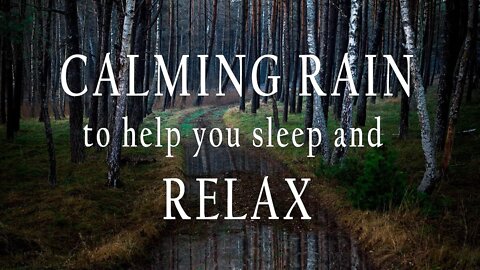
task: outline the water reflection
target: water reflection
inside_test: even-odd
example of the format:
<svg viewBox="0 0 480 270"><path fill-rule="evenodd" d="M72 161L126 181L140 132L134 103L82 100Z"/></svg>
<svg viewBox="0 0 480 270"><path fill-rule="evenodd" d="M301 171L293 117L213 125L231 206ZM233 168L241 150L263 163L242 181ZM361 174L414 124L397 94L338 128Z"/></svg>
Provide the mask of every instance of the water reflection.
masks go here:
<svg viewBox="0 0 480 270"><path fill-rule="evenodd" d="M155 253L155 261L151 269L368 269L364 262L355 245L349 238L335 231L328 231L319 227L306 231L292 232L282 228L259 224L231 223L210 227L199 235L187 234L182 233L173 235L164 239Z"/></svg>
<svg viewBox="0 0 480 270"><path fill-rule="evenodd" d="M280 164L271 159L265 151L249 149L245 147L235 148L220 147L216 148L206 145L201 148L196 158L193 157L198 147L194 144L187 144L185 149L186 167L186 174L193 177L218 175L234 171L249 172L259 175L277 175L285 172L284 167Z"/></svg>
<svg viewBox="0 0 480 270"><path fill-rule="evenodd" d="M311 221L299 221L290 224L278 219L269 224L249 220L239 221L230 221L220 220L210 223L179 221L169 224L169 234L163 238L153 252L152 269L343 269L367 269L366 260L353 241L333 224L321 209L315 209L315 215ZM194 209L197 205L198 187L195 178L203 176L218 177L233 175L241 175L240 180L246 185L239 192L244 201L255 203L257 198L247 199L245 194L267 175L275 179L280 179L285 176L291 176L280 163L273 161L265 151L242 148L232 149L224 147L215 148L204 147L197 158L193 158L196 148L195 144L186 145L185 149L187 181L186 186L187 196L191 198L189 202ZM275 197L285 198L286 191L278 185L273 190Z"/></svg>

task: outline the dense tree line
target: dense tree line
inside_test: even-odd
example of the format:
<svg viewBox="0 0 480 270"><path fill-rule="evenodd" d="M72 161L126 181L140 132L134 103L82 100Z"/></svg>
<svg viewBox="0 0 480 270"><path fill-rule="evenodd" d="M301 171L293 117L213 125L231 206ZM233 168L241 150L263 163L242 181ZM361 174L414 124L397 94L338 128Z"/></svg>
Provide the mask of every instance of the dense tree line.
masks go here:
<svg viewBox="0 0 480 270"><path fill-rule="evenodd" d="M245 113L247 102L251 102L251 113L255 114L260 106L272 106L276 129L289 120L289 115L303 113L305 117L305 128L313 127L320 128L324 135L330 118L338 119L350 137L349 128L365 126L368 102L375 103L377 98L388 98L387 93L400 98L399 139L406 139L409 131L409 112L413 109L418 113L426 170L418 189L423 192L431 191L448 168L462 100L473 102L472 93L478 86L478 0L401 0L397 1L375 0L139 0L89 0L85 1L55 0L0 0L1 62L0 123L6 125L6 137L12 141L20 128L20 117L38 117L44 124L51 164L49 181L55 186L55 151L50 122L50 111L56 121L68 117L70 122L71 162L78 163L85 159L83 128L86 117L94 135L99 128L110 128L113 141L108 150L108 185L117 186L119 179L122 125L122 116L129 115L129 125L137 130L145 117L155 109L164 110L202 104L202 95L196 95L189 105L184 97L177 101L178 93L168 96L166 84L162 81L161 88L165 95L160 99L151 94L145 97L127 97L128 79L127 55L137 55L134 86L138 93L157 87L158 74L154 55L160 54L165 57L169 74L175 74L180 64L181 55L190 55L191 68L188 72L188 88L199 93L202 83L213 92L219 87L229 90L229 77L216 78L221 64L210 60L217 54L224 55L237 74L243 70L242 96L239 100L239 110ZM261 87L267 92L273 88L267 75L281 75L277 93L268 100L251 91L251 74L255 58L267 54L279 56L279 65L265 61L260 68ZM320 97L308 84L309 97L300 97L301 75L299 54L316 54L322 62L318 68L314 61L309 62L309 72L319 69L315 80L328 96ZM79 61L72 61L66 74L68 83L78 93L85 84L90 91L83 97L67 97L60 87L60 69L66 58L74 54L85 54L91 64L84 65ZM383 55L391 55L406 74L406 54L411 55L411 96L406 96ZM332 148L326 138L318 150L326 163L342 162L349 148ZM110 96L109 83L97 83L106 70L102 63L107 57L113 64L120 97ZM336 79L346 75L339 72L344 64L349 64L359 97L350 97L351 85ZM427 91L436 91L436 110L428 112L426 101ZM200 62L196 55L207 55L206 67L207 79L202 81L199 66ZM370 63L375 63L374 78L367 78ZM340 96L330 95L339 82ZM246 55L243 65L235 55ZM442 155L441 167L436 166L438 155ZM103 96L92 95L97 87ZM278 115L278 106L283 106L283 115ZM391 82L390 89L385 88L389 77ZM348 62L344 61L344 53L348 53ZM368 62L367 53L374 60ZM374 90L377 96L369 95ZM430 123L432 113L434 122Z"/></svg>

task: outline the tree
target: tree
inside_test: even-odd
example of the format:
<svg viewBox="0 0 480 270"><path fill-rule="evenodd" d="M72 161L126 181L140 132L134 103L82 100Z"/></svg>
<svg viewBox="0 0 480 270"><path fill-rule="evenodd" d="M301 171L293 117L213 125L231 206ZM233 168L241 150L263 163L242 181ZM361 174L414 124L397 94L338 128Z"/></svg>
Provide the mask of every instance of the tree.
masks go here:
<svg viewBox="0 0 480 270"><path fill-rule="evenodd" d="M437 97L438 100L436 113L434 134L436 149L442 149L445 145L445 141L447 129L449 113L449 108L451 100L451 93L454 86L453 84L454 80L455 67L460 50L465 37L464 32L465 27L461 26L466 24L462 21L468 16L463 15L467 11L467 7L465 4L466 0L448 0L445 2L446 8L446 14L443 27L444 27L442 55L442 62L439 74L439 79Z"/></svg>
<svg viewBox="0 0 480 270"><path fill-rule="evenodd" d="M290 88L289 86L290 82L289 78L290 72L290 30L288 26L288 22L290 15L290 9L288 5L289 0L283 0L283 29L282 33L283 37L282 51L283 61L283 82L282 84L283 88L282 90L284 94L284 100L283 121L284 123L288 121L288 116L289 110L288 110L290 94Z"/></svg>
<svg viewBox="0 0 480 270"><path fill-rule="evenodd" d="M298 55L300 54L300 50L302 45L302 32L301 21L303 20L301 16L301 7L302 1L298 0L296 2L296 30L295 28L296 36L296 42L294 39L294 54L293 75L292 82L293 84L290 101L290 106L289 113L296 113L297 109L296 108L297 96L296 98L297 88L297 83L299 79L299 71L300 63Z"/></svg>
<svg viewBox="0 0 480 270"><path fill-rule="evenodd" d="M241 23L241 33L240 50L243 55L246 55L247 49L247 38L244 37L246 37L248 20L247 21L248 13L248 0L242 0L242 10L243 8ZM242 88L241 92L242 94L240 98L240 103L239 107L240 111L245 112L245 102L247 86L245 81L240 88ZM240 74L240 76L246 76L246 74ZM274 0L275 2L278 0Z"/></svg>
<svg viewBox="0 0 480 270"><path fill-rule="evenodd" d="M456 75L455 90L453 94L453 98L449 114L449 119L442 163L442 174L445 174L448 168L452 154L456 125L458 121L463 93L466 86L466 81L468 73L469 62L475 60L470 60L469 56L473 54L474 47L472 45L474 41L477 22L478 8L478 0L469 0L469 11L467 33L463 46L461 55L457 62L458 71Z"/></svg>
<svg viewBox="0 0 480 270"><path fill-rule="evenodd" d="M260 0L253 0L252 7L252 20L251 27L252 43L250 52L251 52L250 58L251 58L248 68L247 74L251 74L253 67L253 62L257 57L257 53L260 48L258 41L259 37L258 32L260 26L258 22L258 13L260 13ZM251 113L255 114L259 105L259 96L254 90L252 94L251 107Z"/></svg>
<svg viewBox="0 0 480 270"><path fill-rule="evenodd" d="M321 10L320 21L321 19L319 35L320 36L319 41L319 51L320 63L322 63L320 67L320 87L323 91L325 89L326 75L327 66L326 66L328 55L327 56L328 42L329 16L330 4L330 0L321 0ZM329 97L327 96L322 99L322 107L324 116L326 121L328 121L328 111L329 103L328 101Z"/></svg>
<svg viewBox="0 0 480 270"><path fill-rule="evenodd" d="M155 51L154 49L155 54L159 54L161 48L162 30L161 25L162 27L162 12L161 14L164 0L157 1L157 15L154 17L158 17L156 21L156 29L155 34L156 32L155 45ZM146 109L146 113L150 115L153 111L153 107L155 102L155 91L153 91L156 87L159 77L158 66L156 62L157 72L155 72L153 79L151 82L150 87ZM191 55L191 32L192 20L190 17L189 40L189 55ZM190 0L191 5L193 0ZM192 8L190 5L190 11ZM191 15L191 10L190 13Z"/></svg>
<svg viewBox="0 0 480 270"><path fill-rule="evenodd" d="M70 130L70 139L71 161L74 163L79 163L83 161L85 157L84 149L83 130L83 98L81 97L70 97L69 106L70 118L69 116ZM67 55L73 55L81 53L79 46L79 34L77 8L77 2L75 1L64 0L66 25L68 34L66 38ZM71 62L67 75L67 82L72 91L79 93L80 91L81 83L79 74L81 74L80 63L78 60Z"/></svg>
<svg viewBox="0 0 480 270"><path fill-rule="evenodd" d="M170 26L168 49L168 69L171 75L172 73L173 75L174 67L175 45L175 41L176 39L174 38L175 32L175 22L174 1L170 0L169 5L169 28ZM164 99L163 110L165 110L170 107L173 96L167 93L167 90L165 90L165 95Z"/></svg>
<svg viewBox="0 0 480 270"><path fill-rule="evenodd" d="M425 161L425 172L422 180L417 189L421 192L430 192L433 188L437 180L436 173L436 168L435 151L431 132L430 121L428 113L422 75L420 69L417 58L417 50L414 41L414 33L411 25L409 11L409 1L405 0L400 0L400 6L401 18L405 36L405 48L408 55L412 55L411 64L411 70L413 79L414 93L417 105L417 111L421 128L421 138Z"/></svg>
<svg viewBox="0 0 480 270"><path fill-rule="evenodd" d="M96 62L95 70L96 82L99 79L101 67L110 46L110 40L111 16L113 5L113 0L94 0L95 4L97 19L97 51L96 56L98 60ZM99 101L100 97L92 95L91 100L89 123L89 127L92 128L91 136L89 140L95 143L94 136L99 128L108 126L108 95L107 86L104 82L100 87L102 95L100 102Z"/></svg>
<svg viewBox="0 0 480 270"><path fill-rule="evenodd" d="M18 34L16 42L13 42L14 49L15 65L15 83L13 91L13 108L11 117L13 130L14 132L18 132L20 127L20 123L22 102L23 97L24 75L24 52L23 39L24 37L23 32L24 28L22 25L25 18L26 0L21 0L17 5L19 6L18 17L16 23L20 25L21 28Z"/></svg>
<svg viewBox="0 0 480 270"><path fill-rule="evenodd" d="M126 0L122 37L121 52L119 56L118 85L118 90L120 94L117 100L115 114L111 144L110 153L108 157L108 186L117 188L120 181L120 164L121 148L123 128L123 118L125 114L127 99L126 95L128 86L128 64L127 55L129 54L131 47L132 32L135 8L135 0Z"/></svg>
<svg viewBox="0 0 480 270"><path fill-rule="evenodd" d="M324 86L327 97L323 99L323 106L324 114L327 121L328 119L328 111L330 104L330 94L331 90L334 65L334 59L336 47L337 26L336 28L338 18L339 10L337 6L338 4L332 1L328 3L331 7L329 7L328 12L328 31L327 46L325 66Z"/></svg>
<svg viewBox="0 0 480 270"><path fill-rule="evenodd" d="M357 31L358 33L359 5L359 0L352 0L351 3L349 30L348 55L348 60L350 67L353 82L356 82L358 66L357 68L358 54L358 38ZM350 83L346 83L343 99L343 103L341 117L341 127L344 131L344 137L346 142L350 142L351 136L351 132L353 112L353 104L351 95L352 91ZM348 149L348 143L346 147L336 147L332 155L331 163L334 164L344 159Z"/></svg>
<svg viewBox="0 0 480 270"><path fill-rule="evenodd" d="M379 5L376 16L376 22L373 36L368 47L368 55L378 55L381 42L384 25L385 18L385 14L386 0L380 0ZM368 80L366 79L368 70L364 68L361 75L363 78L360 87L359 91L359 95L357 105L357 109L356 124L359 126L365 126L366 119L367 101L366 94L367 90L367 86Z"/></svg>
<svg viewBox="0 0 480 270"><path fill-rule="evenodd" d="M134 85L137 92L142 91L143 88L144 78L146 74L145 66L146 58L146 47L147 39L145 38L147 30L148 18L150 16L149 11L150 0L136 2L136 15L134 19L133 30L133 38L132 42L133 50L133 54L139 56L135 63ZM129 126L138 131L140 125L143 121L144 116L143 109L144 102L143 101L143 97L131 97L128 99L127 110L128 114Z"/></svg>
<svg viewBox="0 0 480 270"><path fill-rule="evenodd" d="M13 96L14 92L13 85L13 57L11 42L12 35L11 31L7 27L6 31L2 37L2 97L3 108L2 117L6 118L6 139L12 141L14 137L14 130L13 111L14 109L13 104ZM5 14L10 14L10 1L3 0L1 4L2 12ZM7 19L5 19L4 23L7 23ZM4 18L8 18L7 16Z"/></svg>
<svg viewBox="0 0 480 270"><path fill-rule="evenodd" d="M345 53L348 49L349 41L349 25L350 11L349 7L351 4L351 0L339 0L340 10L340 16L338 17L338 21L337 48L335 55L335 70L336 72L333 78L338 78L339 74L337 73L341 72L340 68ZM336 119L341 120L342 105L344 98L345 91L344 82L340 82L338 86L340 90L340 96L332 96L331 98L333 102L333 115Z"/></svg>
<svg viewBox="0 0 480 270"><path fill-rule="evenodd" d="M41 81L41 95L43 119L45 133L48 152L49 158L49 182L51 186L55 186L57 182L56 167L56 158L55 149L50 121L48 106L47 89L49 84L48 83L51 78L50 68L51 60L49 51L50 47L51 32L50 30L52 22L52 14L53 0L48 0L48 14L47 21L45 29L46 34L45 41L43 48L42 62L41 77L40 75Z"/></svg>
<svg viewBox="0 0 480 270"><path fill-rule="evenodd" d="M322 99L320 95L319 96L315 90L311 93L313 100L313 110L312 127L320 129L322 136L321 152L323 157L324 161L328 163L330 152L328 138L328 134L326 126L326 122L323 110ZM317 50L315 34L314 25L315 27L316 13L316 9L313 0L307 0L306 4L307 6L307 36L308 54L316 55ZM313 59L310 59L309 65L311 70L315 70L317 68ZM315 78L317 84L320 85L320 77L318 74ZM320 138L314 137L313 140L317 140Z"/></svg>
<svg viewBox="0 0 480 270"><path fill-rule="evenodd" d="M210 69L210 65L213 52L213 47L215 39L216 33L217 18L218 4L218 0L213 0L213 8L212 23L208 34L207 32L207 37L209 33L209 39L206 55L207 54L205 76L209 76L208 75ZM202 96L198 95L197 95L196 103L194 103L198 106L201 105L202 101ZM200 93L200 89L199 87L198 93Z"/></svg>

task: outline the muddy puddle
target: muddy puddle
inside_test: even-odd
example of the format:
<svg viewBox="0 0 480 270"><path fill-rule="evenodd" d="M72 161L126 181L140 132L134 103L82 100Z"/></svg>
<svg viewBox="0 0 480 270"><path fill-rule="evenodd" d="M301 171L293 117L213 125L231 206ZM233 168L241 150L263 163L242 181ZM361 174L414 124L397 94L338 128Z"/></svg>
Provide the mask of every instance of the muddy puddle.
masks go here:
<svg viewBox="0 0 480 270"><path fill-rule="evenodd" d="M220 214L220 219L212 221L184 220L169 221L166 235L160 240L153 252L152 269L370 269L364 253L358 250L354 240L337 228L325 212L317 207L313 196L307 191L302 197L311 216L312 220L301 220L301 211L293 212L293 220L281 220L289 209L294 200L288 187L284 181L284 177L294 177L283 165L273 160L264 150L241 148L234 149L222 147L216 148L204 148L197 158L193 158L196 149L194 144L187 144L185 148L186 170L188 177L185 181L187 199L183 202L186 210L192 217L198 215L198 182L194 181L198 177L218 177L220 183L207 187L207 195L216 192L217 201L214 206L211 202L207 210L209 215ZM255 207L264 176L269 176L272 196L280 220L268 220L269 212L268 207L260 207L259 216L263 219L254 221L250 219ZM237 217L247 213L247 220L225 220L221 218L226 212L226 185L221 182L226 177L239 179L234 188L234 213Z"/></svg>

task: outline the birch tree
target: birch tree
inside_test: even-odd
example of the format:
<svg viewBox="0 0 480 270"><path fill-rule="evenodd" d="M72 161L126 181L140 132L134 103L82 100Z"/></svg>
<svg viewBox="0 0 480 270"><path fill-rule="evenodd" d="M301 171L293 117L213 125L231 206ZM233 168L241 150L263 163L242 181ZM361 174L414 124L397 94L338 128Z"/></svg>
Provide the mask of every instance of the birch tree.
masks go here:
<svg viewBox="0 0 480 270"><path fill-rule="evenodd" d="M405 48L408 55L413 55L411 62L411 69L413 81L415 100L416 98L417 111L421 128L421 139L425 160L425 172L422 180L417 190L421 192L428 192L432 190L437 179L436 174L436 165L434 144L433 143L429 116L428 113L422 75L420 72L420 68L417 57L418 55L414 40L414 33L411 25L409 13L409 1L405 0L400 0L400 6L401 18L405 36Z"/></svg>
<svg viewBox="0 0 480 270"><path fill-rule="evenodd" d="M341 115L341 127L344 131L344 139L347 143L345 147L336 147L333 153L331 162L334 163L343 160L347 152L349 142L351 138L352 116L353 110L353 104L351 95L352 89L351 90L352 85L347 82L346 85L343 98L343 103ZM349 28L348 55L348 60L350 67L352 77L354 82L356 81L357 75L358 47L358 23L360 6L359 4L359 0L351 0L351 6Z"/></svg>
<svg viewBox="0 0 480 270"><path fill-rule="evenodd" d="M120 95L117 100L114 122L112 139L110 151L108 158L108 185L112 187L117 187L119 182L120 174L120 164L121 148L123 128L123 119L125 112L127 97L126 95L128 86L128 64L127 56L129 53L131 48L132 28L135 9L135 0L127 0L125 7L125 17L123 25L122 39L121 52L119 56L119 67L118 82Z"/></svg>
<svg viewBox="0 0 480 270"><path fill-rule="evenodd" d="M316 93L314 90L312 94L313 102L313 115L312 128L320 128L323 143L321 145L321 150L322 156L325 162L329 162L329 153L330 155L329 145L328 134L326 126L326 120L323 111L321 96ZM316 7L313 0L307 0L306 4L307 6L307 41L308 53L312 55L316 55L317 51L315 33ZM311 71L316 69L316 68L314 59L310 59L309 63ZM317 84L320 85L320 77L318 74L315 78ZM313 140L318 140L315 135Z"/></svg>
<svg viewBox="0 0 480 270"><path fill-rule="evenodd" d="M271 10L271 16L269 24L268 35L268 53L272 55L275 47L275 40L277 24L277 19L278 21L277 14L279 4L277 0L273 0ZM274 127L278 130L280 126L278 113L277 100L276 95L271 95L272 104L272 108L274 121ZM274 70L274 66L271 60L270 62L269 60L267 70L267 76L271 74ZM267 80L267 84L266 90L270 90L271 83L270 80Z"/></svg>

